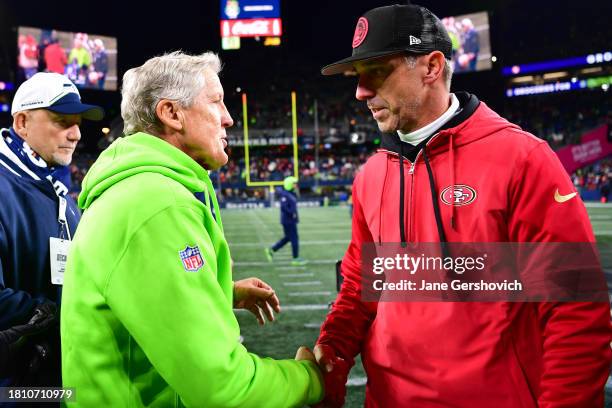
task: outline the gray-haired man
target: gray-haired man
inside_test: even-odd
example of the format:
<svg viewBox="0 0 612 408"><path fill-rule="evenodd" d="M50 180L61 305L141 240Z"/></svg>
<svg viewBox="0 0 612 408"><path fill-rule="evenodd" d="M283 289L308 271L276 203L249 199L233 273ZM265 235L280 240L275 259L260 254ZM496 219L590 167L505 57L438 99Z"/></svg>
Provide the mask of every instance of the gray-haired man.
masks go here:
<svg viewBox="0 0 612 408"><path fill-rule="evenodd" d="M85 178L78 205L87 209L73 247L67 268L61 329L64 385L78 388L78 406L201 406L282 407L316 403L322 396L322 381L312 353L302 347L295 358L301 361L263 359L248 352L239 341L239 326L231 307L249 309L263 323L264 314L273 321L273 310L280 311L278 298L267 284L255 278L232 283L231 259L215 194L207 172L226 164L226 130L233 122L223 102L223 89L218 77L221 62L214 53L192 56L175 52L148 60L144 65L130 70L124 75L122 108L126 137L115 142L103 153Z"/></svg>

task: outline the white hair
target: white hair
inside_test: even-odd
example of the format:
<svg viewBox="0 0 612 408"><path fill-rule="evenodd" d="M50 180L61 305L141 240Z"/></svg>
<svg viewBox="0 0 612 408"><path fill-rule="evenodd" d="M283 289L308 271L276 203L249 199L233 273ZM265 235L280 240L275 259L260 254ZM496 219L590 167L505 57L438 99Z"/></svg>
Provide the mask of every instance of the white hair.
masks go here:
<svg viewBox="0 0 612 408"><path fill-rule="evenodd" d="M443 76L445 83L447 91L450 91L451 83L453 72L453 66L450 60L445 58L445 63L443 71ZM417 61L417 56L413 55L405 55L405 60L407 64L410 69L415 69Z"/></svg>
<svg viewBox="0 0 612 408"><path fill-rule="evenodd" d="M157 134L161 131L161 124L156 114L156 107L160 100L165 99L175 101L181 106L187 108L191 106L196 98L206 85L203 73L204 69L210 69L217 75L221 70L221 62L218 56L212 52L206 52L199 55L189 55L179 51L175 51L148 60L142 66L128 70L123 76L121 114L124 121L124 135L130 135L140 131Z"/></svg>
<svg viewBox="0 0 612 408"><path fill-rule="evenodd" d="M453 74L453 65L450 60L445 58L445 64L443 72L443 78L444 78L447 91L450 91L452 78Z"/></svg>

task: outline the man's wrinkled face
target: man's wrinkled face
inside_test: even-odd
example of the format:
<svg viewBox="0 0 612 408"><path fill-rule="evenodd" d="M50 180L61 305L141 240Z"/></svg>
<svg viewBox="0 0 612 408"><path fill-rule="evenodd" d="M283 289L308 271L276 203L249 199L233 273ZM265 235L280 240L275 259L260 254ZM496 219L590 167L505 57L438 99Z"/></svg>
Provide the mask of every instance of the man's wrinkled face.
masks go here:
<svg viewBox="0 0 612 408"><path fill-rule="evenodd" d="M80 139L81 135L79 127L81 123L81 114L60 114L44 109L37 109L24 112L26 116L25 123L25 129L20 134L34 152L44 159L50 167L59 165L65 166L71 163L73 154Z"/></svg>
<svg viewBox="0 0 612 408"><path fill-rule="evenodd" d="M393 132L400 130L407 132L411 131L418 118L418 112L422 104L423 83L415 66L403 55L396 55L355 63L355 69L359 77L359 81L356 91L356 98L361 101L366 101L368 106L381 132Z"/></svg>
<svg viewBox="0 0 612 408"><path fill-rule="evenodd" d="M218 76L212 70L208 69L203 72L205 79L205 86L192 105L187 108L183 108L184 114L183 132L184 136L182 150L205 168L209 170L215 170L224 165L229 160L225 150L227 142L226 128L233 126L233 121L224 103L224 92Z"/></svg>

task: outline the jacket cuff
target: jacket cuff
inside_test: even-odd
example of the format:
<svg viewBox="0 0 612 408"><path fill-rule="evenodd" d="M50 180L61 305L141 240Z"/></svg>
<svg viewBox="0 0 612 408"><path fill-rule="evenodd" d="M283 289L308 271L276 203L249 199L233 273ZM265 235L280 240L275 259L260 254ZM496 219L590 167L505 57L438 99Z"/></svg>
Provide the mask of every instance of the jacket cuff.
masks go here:
<svg viewBox="0 0 612 408"><path fill-rule="evenodd" d="M319 369L314 362L307 360L299 360L298 362L307 370L310 379L309 384L306 405L313 405L319 402L323 399L324 395L324 387L323 378L321 373Z"/></svg>

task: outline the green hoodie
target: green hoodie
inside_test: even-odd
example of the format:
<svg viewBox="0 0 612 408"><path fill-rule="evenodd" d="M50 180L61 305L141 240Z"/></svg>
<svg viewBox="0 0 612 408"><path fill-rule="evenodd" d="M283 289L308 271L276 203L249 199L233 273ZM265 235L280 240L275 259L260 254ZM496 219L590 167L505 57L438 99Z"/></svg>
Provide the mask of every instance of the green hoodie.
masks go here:
<svg viewBox="0 0 612 408"><path fill-rule="evenodd" d="M233 286L228 245L224 237L217 203L207 171L179 149L154 136L140 133L116 141L102 153L85 178L78 204L86 210L74 238L66 270L62 300L61 321L63 381L65 386L76 388L76 407L164 407L181 406L206 407L288 407L314 403L322 398L322 381L315 365L309 361L277 360L262 358L248 352L239 342L239 326L232 309ZM187 247L198 248L201 254L184 261ZM202 193L204 204L193 193ZM210 209L211 200L215 209L216 219Z"/></svg>

